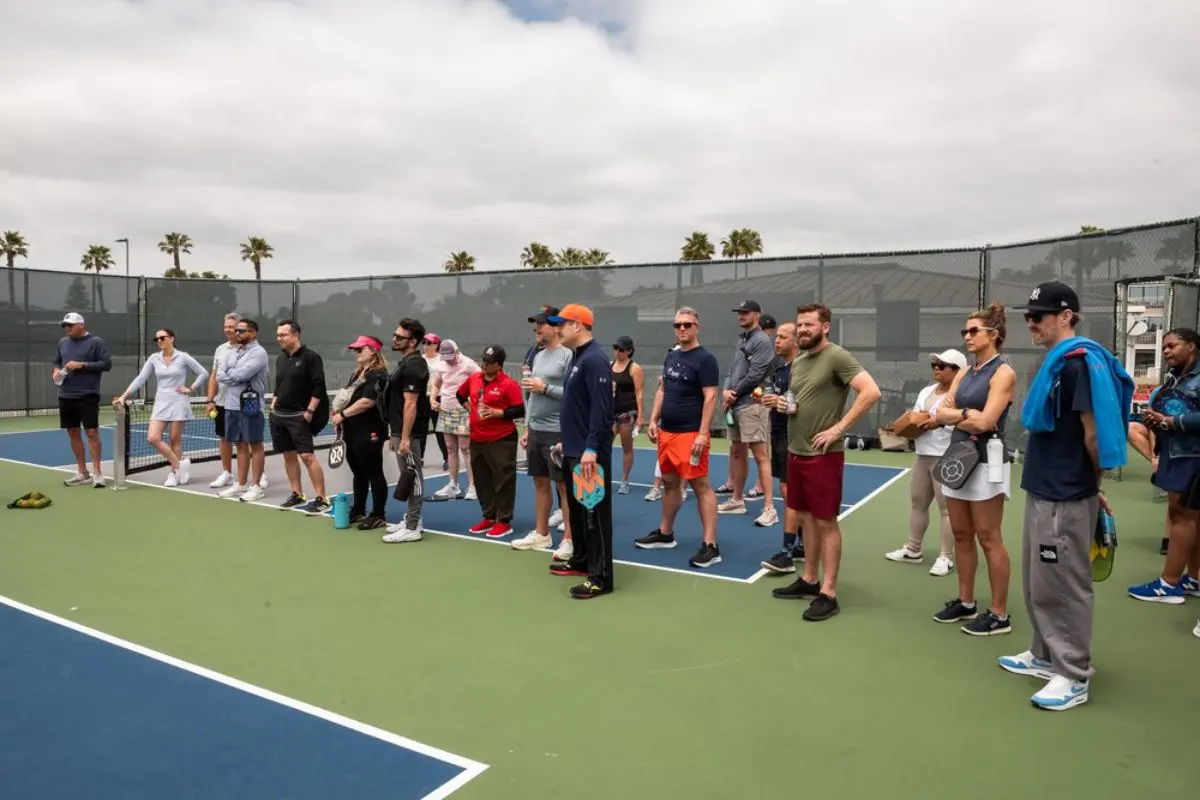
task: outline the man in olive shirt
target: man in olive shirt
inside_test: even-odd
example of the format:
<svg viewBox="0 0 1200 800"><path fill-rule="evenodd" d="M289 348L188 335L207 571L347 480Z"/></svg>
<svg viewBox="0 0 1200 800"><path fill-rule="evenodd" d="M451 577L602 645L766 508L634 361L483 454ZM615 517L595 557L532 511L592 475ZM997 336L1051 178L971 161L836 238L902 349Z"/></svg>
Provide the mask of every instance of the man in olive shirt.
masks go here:
<svg viewBox="0 0 1200 800"><path fill-rule="evenodd" d="M836 590L841 551L841 536L838 520L841 505L844 465L843 436L882 396L875 381L848 351L827 339L831 324L831 310L820 303L797 307L796 335L801 354L792 362L790 388L795 402L788 421L788 456L785 530L802 529L806 559L804 573L791 586L774 590L773 595L781 599L815 598L802 616L809 621L822 621L839 613ZM857 395L849 412L843 413L850 389ZM785 397L774 401L784 412L788 411ZM824 580L820 581L819 568L824 566Z"/></svg>

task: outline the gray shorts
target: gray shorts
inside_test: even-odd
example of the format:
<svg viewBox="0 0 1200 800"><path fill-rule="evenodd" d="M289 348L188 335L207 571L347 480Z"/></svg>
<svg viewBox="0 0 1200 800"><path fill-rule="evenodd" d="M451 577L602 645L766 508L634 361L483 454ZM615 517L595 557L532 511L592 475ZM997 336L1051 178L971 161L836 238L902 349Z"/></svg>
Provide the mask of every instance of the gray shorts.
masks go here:
<svg viewBox="0 0 1200 800"><path fill-rule="evenodd" d="M555 482L560 482L564 480L562 472L553 462L550 457L550 450L561 441L561 433L552 431L539 431L530 429L526 450L527 464L527 473L532 477L548 477Z"/></svg>

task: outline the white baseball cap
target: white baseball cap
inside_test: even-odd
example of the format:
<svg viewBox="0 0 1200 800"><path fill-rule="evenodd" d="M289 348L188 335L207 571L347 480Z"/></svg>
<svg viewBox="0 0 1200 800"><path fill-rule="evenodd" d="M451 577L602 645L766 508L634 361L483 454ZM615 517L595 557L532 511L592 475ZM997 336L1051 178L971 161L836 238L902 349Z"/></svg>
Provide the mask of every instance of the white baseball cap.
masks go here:
<svg viewBox="0 0 1200 800"><path fill-rule="evenodd" d="M940 353L929 353L931 360L942 363L954 365L960 370L967 367L967 360L965 355L957 350L949 349Z"/></svg>
<svg viewBox="0 0 1200 800"><path fill-rule="evenodd" d="M66 314L60 324L62 326L81 324L85 323L83 316L75 312L71 312Z"/></svg>

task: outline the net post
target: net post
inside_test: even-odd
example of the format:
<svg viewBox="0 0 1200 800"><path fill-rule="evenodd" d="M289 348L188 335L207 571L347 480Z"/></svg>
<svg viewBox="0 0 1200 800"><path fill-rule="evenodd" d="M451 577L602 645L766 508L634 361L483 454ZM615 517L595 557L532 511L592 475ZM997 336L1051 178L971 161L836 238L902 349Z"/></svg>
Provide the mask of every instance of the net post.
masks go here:
<svg viewBox="0 0 1200 800"><path fill-rule="evenodd" d="M114 491L120 491L127 488L126 479L126 470L128 451L128 412L124 404L116 406L114 437L113 472L114 478L112 487Z"/></svg>

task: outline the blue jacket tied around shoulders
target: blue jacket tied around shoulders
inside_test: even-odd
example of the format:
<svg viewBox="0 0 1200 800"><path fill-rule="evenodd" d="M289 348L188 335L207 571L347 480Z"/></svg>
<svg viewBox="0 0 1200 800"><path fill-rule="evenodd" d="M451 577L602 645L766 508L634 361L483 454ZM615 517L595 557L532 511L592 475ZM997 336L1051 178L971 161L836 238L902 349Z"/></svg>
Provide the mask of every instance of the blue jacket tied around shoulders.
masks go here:
<svg viewBox="0 0 1200 800"><path fill-rule="evenodd" d="M1055 389L1066 358L1083 357L1088 370L1100 468L1105 470L1123 466L1127 461L1127 441L1128 419L1133 400L1134 382L1121 363L1106 349L1091 339L1075 336L1062 341L1050 350L1028 391L1022 411L1022 424L1032 433L1053 431L1058 414Z"/></svg>

